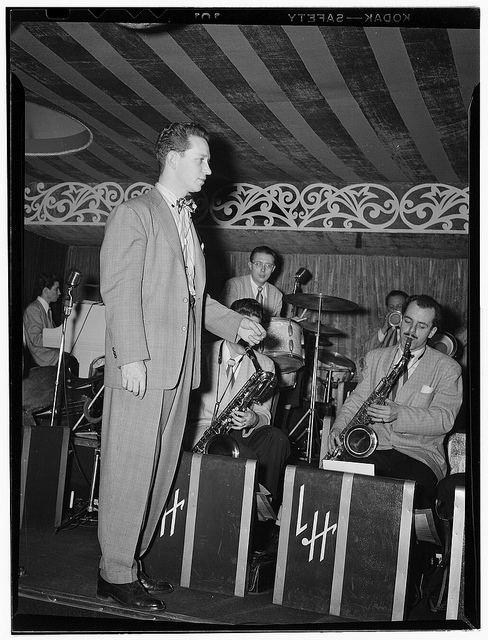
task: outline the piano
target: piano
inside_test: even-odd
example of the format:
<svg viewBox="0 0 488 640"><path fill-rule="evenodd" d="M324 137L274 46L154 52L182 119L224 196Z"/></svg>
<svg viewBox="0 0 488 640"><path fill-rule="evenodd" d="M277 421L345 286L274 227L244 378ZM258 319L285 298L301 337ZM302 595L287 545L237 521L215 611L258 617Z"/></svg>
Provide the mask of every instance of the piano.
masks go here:
<svg viewBox="0 0 488 640"><path fill-rule="evenodd" d="M79 363L79 378L88 378L91 363L97 358L105 355L105 308L102 303L87 301L81 301L74 305L66 324L65 351L76 357ZM62 324L58 328L43 328L43 346L60 349L62 334Z"/></svg>

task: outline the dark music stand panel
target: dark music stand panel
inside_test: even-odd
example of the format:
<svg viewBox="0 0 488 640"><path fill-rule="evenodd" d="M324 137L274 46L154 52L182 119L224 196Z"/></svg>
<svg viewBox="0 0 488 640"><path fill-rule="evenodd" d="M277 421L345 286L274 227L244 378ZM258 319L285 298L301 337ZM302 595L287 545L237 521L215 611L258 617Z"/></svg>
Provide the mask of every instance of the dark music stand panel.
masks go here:
<svg viewBox="0 0 488 640"><path fill-rule="evenodd" d="M155 576L161 575L180 586L243 597L247 589L252 518L255 510L255 496L257 461L221 456L183 452L176 479L161 520L161 524L154 540L144 560L146 571Z"/></svg>
<svg viewBox="0 0 488 640"><path fill-rule="evenodd" d="M20 519L20 526L26 528L42 528L51 527L55 529L60 526L62 519L63 505L66 483L66 477L70 432L70 428L66 426L54 427L23 425L20 500L21 504Z"/></svg>
<svg viewBox="0 0 488 640"><path fill-rule="evenodd" d="M377 621L403 620L404 616L408 563L413 522L413 506L414 482L304 467L287 466L286 473L273 603L356 620Z"/></svg>

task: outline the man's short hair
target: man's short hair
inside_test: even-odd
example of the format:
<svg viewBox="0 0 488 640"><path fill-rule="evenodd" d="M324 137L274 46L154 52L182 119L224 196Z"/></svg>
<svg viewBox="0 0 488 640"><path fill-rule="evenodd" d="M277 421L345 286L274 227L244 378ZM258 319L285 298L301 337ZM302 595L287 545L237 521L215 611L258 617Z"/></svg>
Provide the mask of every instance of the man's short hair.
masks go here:
<svg viewBox="0 0 488 640"><path fill-rule="evenodd" d="M200 137L209 142L209 134L206 129L197 123L191 122L184 123L171 123L163 129L158 137L156 144L156 157L158 161L160 172L162 172L164 167L167 154L171 151L175 151L179 153L184 153L191 145L188 137L193 136Z"/></svg>
<svg viewBox="0 0 488 640"><path fill-rule="evenodd" d="M42 272L44 273L39 274L38 278L36 282L34 292L36 296L41 296L44 288L46 287L49 289L51 289L57 281L59 284L61 281L59 277L55 274L46 272Z"/></svg>
<svg viewBox="0 0 488 640"><path fill-rule="evenodd" d="M413 295L408 298L405 306L405 310L410 304L410 303L414 302L421 308L429 308L434 309L435 314L433 321L433 326L440 328L442 321L442 309L441 305L428 295L421 294L419 295Z"/></svg>
<svg viewBox="0 0 488 640"><path fill-rule="evenodd" d="M249 317L254 316L258 318L260 323L261 323L264 314L262 306L258 303L256 299L250 298L245 298L234 301L231 305L231 310L235 311L240 314Z"/></svg>
<svg viewBox="0 0 488 640"><path fill-rule="evenodd" d="M406 301L409 298L408 294L400 290L391 290L387 295L385 299L386 306L388 306L388 300L392 297L397 296L401 296L405 298Z"/></svg>
<svg viewBox="0 0 488 640"><path fill-rule="evenodd" d="M254 257L257 253L262 253L267 254L272 256L274 260L275 265L277 261L277 255L275 251L269 247L264 245L263 246L259 246L254 248L251 253L250 257L250 261L252 262Z"/></svg>

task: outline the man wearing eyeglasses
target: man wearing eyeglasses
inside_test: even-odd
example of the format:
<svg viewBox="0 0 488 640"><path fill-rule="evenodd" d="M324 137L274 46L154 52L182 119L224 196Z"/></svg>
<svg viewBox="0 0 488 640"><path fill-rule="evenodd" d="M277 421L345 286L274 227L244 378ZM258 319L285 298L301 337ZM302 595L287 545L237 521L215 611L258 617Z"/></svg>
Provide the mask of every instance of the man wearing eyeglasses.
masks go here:
<svg viewBox="0 0 488 640"><path fill-rule="evenodd" d="M280 317L283 303L283 296L280 290L268 282L276 266L276 253L266 245L253 248L248 265L250 273L247 275L234 277L226 281L219 300L223 304L229 308L234 301L246 298L254 298L261 304L267 317Z"/></svg>
<svg viewBox="0 0 488 640"><path fill-rule="evenodd" d="M398 340L402 314L403 313L408 296L405 292L398 290L392 290L387 295L385 300L386 306L386 312L382 324L366 341L364 347L364 354L374 349L381 348L385 348L397 344Z"/></svg>

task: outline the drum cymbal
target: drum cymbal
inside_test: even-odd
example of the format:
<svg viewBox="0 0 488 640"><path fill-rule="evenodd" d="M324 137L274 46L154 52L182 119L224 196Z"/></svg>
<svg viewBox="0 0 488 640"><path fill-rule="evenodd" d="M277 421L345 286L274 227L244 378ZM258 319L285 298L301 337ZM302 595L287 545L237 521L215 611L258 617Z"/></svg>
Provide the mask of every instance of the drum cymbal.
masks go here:
<svg viewBox="0 0 488 640"><path fill-rule="evenodd" d="M341 298L320 294L296 293L298 294L288 294L284 296L284 300L296 307L314 310L319 310L319 304L322 311L355 311L359 309L359 305L351 301Z"/></svg>
<svg viewBox="0 0 488 640"><path fill-rule="evenodd" d="M346 357L338 353L324 349L319 351L318 358L323 365L328 369L335 370L349 370L354 372L356 367L354 362Z"/></svg>
<svg viewBox="0 0 488 640"><path fill-rule="evenodd" d="M320 326L319 333L322 335L344 335L344 333L338 329L330 325L320 323L319 328ZM317 323L311 322L307 320L299 322L300 326L305 330L313 333L317 333Z"/></svg>

